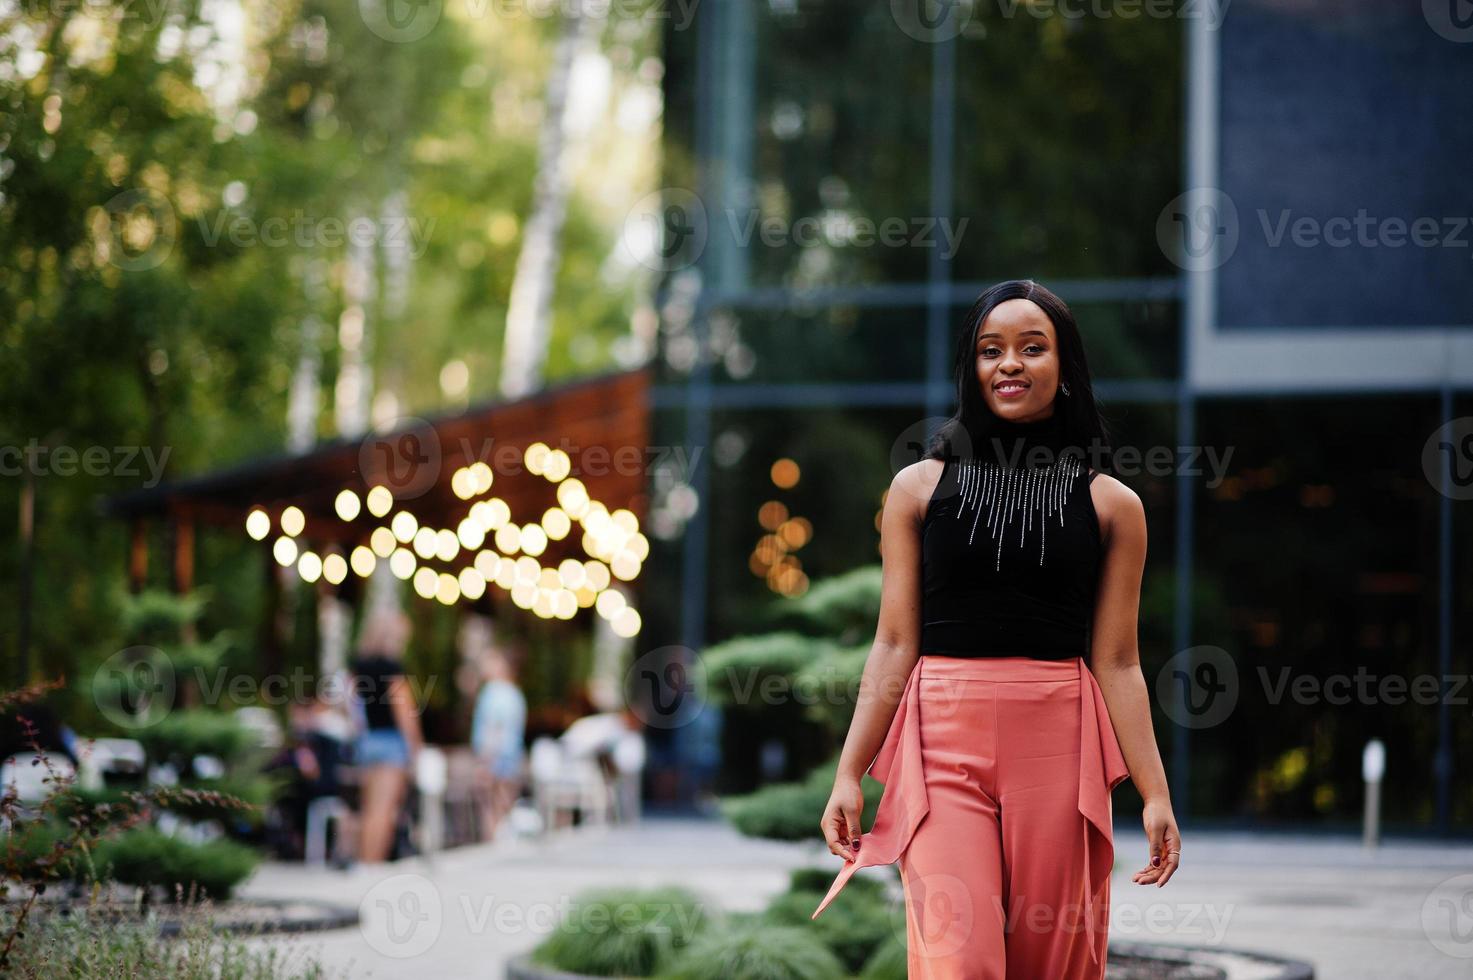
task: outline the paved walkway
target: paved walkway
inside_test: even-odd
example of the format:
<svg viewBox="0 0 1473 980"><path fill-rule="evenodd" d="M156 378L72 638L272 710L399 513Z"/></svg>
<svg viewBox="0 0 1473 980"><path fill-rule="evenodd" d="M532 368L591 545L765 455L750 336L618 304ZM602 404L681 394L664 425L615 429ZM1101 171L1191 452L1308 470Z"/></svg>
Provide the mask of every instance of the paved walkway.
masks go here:
<svg viewBox="0 0 1473 980"><path fill-rule="evenodd" d="M297 865L265 864L242 890L251 897L314 898L360 907L364 922L356 929L305 935L287 945L311 950L342 976L500 979L507 958L531 948L552 928L570 897L589 886L684 884L708 894L725 910L758 909L786 886L788 870L810 864L837 869L838 861L819 843L796 844L746 839L718 820L648 816L639 826L574 831L543 841L519 841L456 849L432 860L415 859L376 869L310 871ZM1136 886L1129 879L1147 854L1142 834L1117 831L1117 865L1112 885L1111 938L1273 952L1312 961L1321 980L1464 980L1473 975L1473 846L1393 842L1370 853L1346 838L1234 833L1186 833L1184 866L1164 889ZM1461 909L1461 932L1454 932L1454 909Z"/></svg>

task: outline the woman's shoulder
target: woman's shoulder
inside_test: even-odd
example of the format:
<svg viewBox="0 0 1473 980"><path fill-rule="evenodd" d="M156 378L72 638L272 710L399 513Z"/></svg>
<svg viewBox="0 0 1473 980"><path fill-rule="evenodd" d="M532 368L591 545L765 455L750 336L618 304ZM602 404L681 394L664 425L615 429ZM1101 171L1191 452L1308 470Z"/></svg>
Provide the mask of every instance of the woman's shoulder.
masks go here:
<svg viewBox="0 0 1473 980"><path fill-rule="evenodd" d="M1139 524L1143 529L1145 522L1143 504L1138 494L1127 485L1112 475L1090 469L1089 474L1089 487L1092 501L1099 519L1101 534L1107 539L1113 527Z"/></svg>
<svg viewBox="0 0 1473 980"><path fill-rule="evenodd" d="M940 457L926 457L904 467L892 478L890 491L892 495L899 491L899 500L905 505L912 508L918 519L924 516L944 472L944 460Z"/></svg>

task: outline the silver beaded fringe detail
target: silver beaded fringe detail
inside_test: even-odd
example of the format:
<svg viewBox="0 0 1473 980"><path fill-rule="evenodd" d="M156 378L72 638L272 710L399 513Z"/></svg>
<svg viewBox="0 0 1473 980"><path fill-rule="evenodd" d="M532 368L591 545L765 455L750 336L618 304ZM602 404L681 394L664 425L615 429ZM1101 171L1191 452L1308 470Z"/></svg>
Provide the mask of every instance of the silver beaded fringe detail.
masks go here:
<svg viewBox="0 0 1473 980"><path fill-rule="evenodd" d="M988 510L987 526L997 544L996 568L1000 569L1003 536L1021 513L1018 542L1020 549L1036 517L1040 528L1039 565L1044 563L1047 521L1057 512L1060 527L1065 519L1063 511L1080 471L1080 461L1076 456L1066 455L1047 467L1024 470L995 463L968 459L960 461L961 472L958 477L960 504L954 516L959 518L966 508L974 511L972 527L967 542L971 544L984 507Z"/></svg>

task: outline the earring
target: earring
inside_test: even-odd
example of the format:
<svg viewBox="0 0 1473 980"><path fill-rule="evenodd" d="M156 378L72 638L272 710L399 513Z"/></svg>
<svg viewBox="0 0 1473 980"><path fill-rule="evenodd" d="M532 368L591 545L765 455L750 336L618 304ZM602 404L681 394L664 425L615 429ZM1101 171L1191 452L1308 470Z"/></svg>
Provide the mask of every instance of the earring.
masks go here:
<svg viewBox="0 0 1473 980"><path fill-rule="evenodd" d="M1065 396L1069 396L1070 392L1067 383L1061 383L1060 388L1061 394Z"/></svg>

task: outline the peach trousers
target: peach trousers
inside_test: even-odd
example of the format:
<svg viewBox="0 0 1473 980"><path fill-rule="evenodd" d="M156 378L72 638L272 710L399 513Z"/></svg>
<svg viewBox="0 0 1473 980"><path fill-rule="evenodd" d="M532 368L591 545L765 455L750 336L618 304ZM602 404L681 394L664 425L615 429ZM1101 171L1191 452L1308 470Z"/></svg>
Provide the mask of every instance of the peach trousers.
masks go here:
<svg viewBox="0 0 1473 980"><path fill-rule="evenodd" d="M847 861L812 917L820 915L858 868L898 862L906 903L909 979L918 980L1101 980L1105 971L1113 843L1111 792L1128 774L1099 686L1081 657L1052 661L1017 656L971 658L924 654L912 670L891 726L869 772L886 785L877 816L854 861Z"/></svg>

